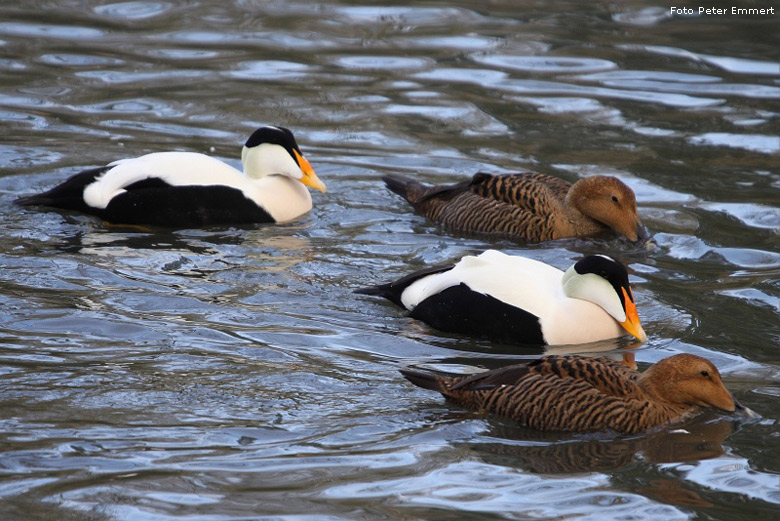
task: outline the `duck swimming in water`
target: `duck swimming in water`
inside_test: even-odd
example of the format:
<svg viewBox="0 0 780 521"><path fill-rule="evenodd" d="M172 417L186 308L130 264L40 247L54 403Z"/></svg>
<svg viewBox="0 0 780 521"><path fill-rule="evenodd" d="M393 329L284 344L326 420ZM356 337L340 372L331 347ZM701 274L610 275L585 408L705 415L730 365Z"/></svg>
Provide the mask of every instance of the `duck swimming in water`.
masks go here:
<svg viewBox="0 0 780 521"><path fill-rule="evenodd" d="M638 216L634 192L620 180L611 176L595 176L582 179L572 184L559 178L537 173L524 173L497 175L478 173L470 181L451 185L426 185L404 176L389 175L382 178L389 189L405 198L419 214L452 230L482 234L537 242L570 237L586 237L611 230L633 242L646 240L648 235Z"/></svg>
<svg viewBox="0 0 780 521"><path fill-rule="evenodd" d="M416 386L439 392L448 399L468 408L494 413L517 421L520 425L542 430L571 431L582 432L608 429L627 434L638 433L661 425L684 421L707 407L731 413L738 409L749 411L737 402L725 387L717 368L705 358L690 354L679 354L660 361L641 373L608 358L596 358L574 355L543 357L528 363L513 365L468 376L445 376L405 368L400 372Z"/></svg>
<svg viewBox="0 0 780 521"><path fill-rule="evenodd" d="M255 131L246 142L242 152L243 172L213 157L194 152L161 152L115 161L103 167L82 171L46 192L19 198L15 203L24 206L44 206L93 214L113 224L136 224L185 227L219 224L273 223L289 221L303 215L312 208L311 196L304 185L325 191L325 186L303 155L291 131L283 127L267 126Z"/></svg>
<svg viewBox="0 0 780 521"><path fill-rule="evenodd" d="M547 264L520 256L510 256L495 250L489 250L477 256L466 256L454 265L430 268L413 273L394 282L360 289L355 293L381 296L410 311L410 316L443 331L486 337L499 342L542 345L580 344L619 337L629 333L641 341L648 339L639 320L626 268L620 263L604 255L589 256L577 262L565 272Z"/></svg>

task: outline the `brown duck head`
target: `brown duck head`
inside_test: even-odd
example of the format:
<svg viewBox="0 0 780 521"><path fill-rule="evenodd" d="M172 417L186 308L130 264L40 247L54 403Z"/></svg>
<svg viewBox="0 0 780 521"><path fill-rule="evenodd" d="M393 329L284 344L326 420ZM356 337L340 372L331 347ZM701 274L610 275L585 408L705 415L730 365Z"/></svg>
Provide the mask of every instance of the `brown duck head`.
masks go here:
<svg viewBox="0 0 780 521"><path fill-rule="evenodd" d="M642 241L648 239L648 234L637 213L636 199L633 190L617 178L610 176L594 176L579 180L573 185L567 194L566 201L584 215L609 227L621 234L633 242Z"/></svg>
<svg viewBox="0 0 780 521"><path fill-rule="evenodd" d="M639 379L640 386L644 389L653 397L661 401L677 406L693 406L715 408L723 411L734 412L738 406L730 392L725 387L717 368L707 359L691 354L678 354L660 361L653 365L642 374Z"/></svg>

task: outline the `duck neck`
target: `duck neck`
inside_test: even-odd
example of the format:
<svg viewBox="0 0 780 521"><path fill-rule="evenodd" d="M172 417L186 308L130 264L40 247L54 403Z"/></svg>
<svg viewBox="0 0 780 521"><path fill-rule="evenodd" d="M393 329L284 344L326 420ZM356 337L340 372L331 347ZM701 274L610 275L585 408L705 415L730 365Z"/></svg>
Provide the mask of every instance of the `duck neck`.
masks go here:
<svg viewBox="0 0 780 521"><path fill-rule="evenodd" d="M603 232L609 229L609 227L598 221L584 214L580 206L583 196L583 179L572 185L565 198L563 207L566 218L573 232L579 235L591 235Z"/></svg>
<svg viewBox="0 0 780 521"><path fill-rule="evenodd" d="M666 380L653 372L651 368L639 376L637 383L638 385L646 395L654 410L654 413L663 421L667 421L672 418L681 417L698 410L697 406L690 405L683 403L671 401L666 397L668 393L664 392L664 389Z"/></svg>

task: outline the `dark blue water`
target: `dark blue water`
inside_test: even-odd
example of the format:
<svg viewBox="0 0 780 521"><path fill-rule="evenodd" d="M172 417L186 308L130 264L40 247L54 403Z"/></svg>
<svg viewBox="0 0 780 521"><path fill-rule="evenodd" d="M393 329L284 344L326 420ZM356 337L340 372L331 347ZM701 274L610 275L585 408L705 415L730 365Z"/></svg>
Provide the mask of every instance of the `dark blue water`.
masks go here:
<svg viewBox="0 0 780 521"><path fill-rule="evenodd" d="M470 3L234 2L138 2L112 4L33 2L0 6L0 220L0 516L4 519L240 520L427 519L774 519L780 507L780 367L780 180L778 16L670 16L668 7L639 2ZM681 351L713 359L737 398L763 416L750 424L707 415L683 429L630 438L541 434L459 408L405 382L396 370L407 362L457 370L500 365L541 353L443 335L409 319L388 303L352 294L352 290L493 247L565 268L586 253L605 252L627 262L648 341L636 354L640 366ZM290 127L329 191L314 194L315 208L307 217L286 225L168 231L111 227L86 216L21 210L10 203L17 196L50 187L79 169L149 152L173 149L209 153L238 166L241 146L252 129L269 122ZM565 240L535 245L453 236L417 216L378 180L382 174L401 173L429 182L459 182L479 170L494 172L534 170L574 180L597 172L619 176L636 191L641 214L659 247L639 252L620 240ZM590 346L608 352L615 343Z"/></svg>

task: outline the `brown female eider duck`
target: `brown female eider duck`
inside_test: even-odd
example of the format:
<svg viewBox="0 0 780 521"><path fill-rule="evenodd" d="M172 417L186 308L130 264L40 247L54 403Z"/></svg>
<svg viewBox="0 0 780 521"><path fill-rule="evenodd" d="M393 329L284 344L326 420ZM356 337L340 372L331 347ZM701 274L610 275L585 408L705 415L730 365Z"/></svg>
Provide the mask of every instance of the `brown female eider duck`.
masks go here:
<svg viewBox="0 0 780 521"><path fill-rule="evenodd" d="M246 142L242 152L243 172L211 156L189 152L162 152L111 162L107 166L82 171L46 192L19 198L15 203L24 206L44 206L77 211L94 215L114 224L133 224L184 227L218 224L273 223L293 220L312 209L311 197L304 184L325 192L326 188L302 153L291 131L283 127L267 126L255 131Z"/></svg>
<svg viewBox="0 0 780 521"><path fill-rule="evenodd" d="M454 265L424 269L391 283L355 290L360 294L381 296L410 311L410 316L443 331L486 337L496 341L520 344L550 345L579 344L619 337L629 333L641 341L648 339L640 322L625 266L611 258L603 255L589 256L577 262L565 272L539 261L518 256L507 255L495 250L488 250L477 256L466 256Z"/></svg>
<svg viewBox="0 0 780 521"><path fill-rule="evenodd" d="M691 354L680 354L661 360L642 373L630 369L618 362L605 358L592 358L576 355L543 357L532 362L514 365L469 376L445 376L409 369L400 370L414 385L439 392L447 398L465 407L498 414L517 421L520 425L542 430L585 432L608 429L627 434L634 434L662 425L686 420L704 408L712 408L728 412L743 408L724 386L717 368L707 359Z"/></svg>
<svg viewBox="0 0 780 521"><path fill-rule="evenodd" d="M572 184L559 178L537 173L523 173L499 175L478 173L469 181L457 184L429 186L400 175L389 175L382 178L389 189L405 198L419 214L452 230L485 234L536 242L569 237L585 237L612 230L634 242L647 240L648 235L637 213L635 193L625 184L613 176L595 176L582 179Z"/></svg>

